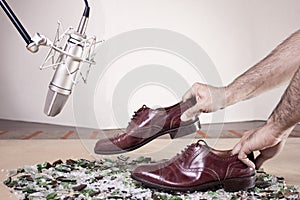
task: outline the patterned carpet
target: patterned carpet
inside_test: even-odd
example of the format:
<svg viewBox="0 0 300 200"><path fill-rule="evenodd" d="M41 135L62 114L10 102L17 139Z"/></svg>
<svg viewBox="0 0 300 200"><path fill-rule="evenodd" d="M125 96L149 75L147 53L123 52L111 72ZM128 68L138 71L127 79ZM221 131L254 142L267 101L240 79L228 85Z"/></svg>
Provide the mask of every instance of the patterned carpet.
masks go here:
<svg viewBox="0 0 300 200"><path fill-rule="evenodd" d="M0 120L0 140L16 139L20 140L43 139L97 139L101 138L106 135L107 136L116 134L123 131L120 129L113 129L99 130L84 128L77 128L68 126L64 126L31 122L26 122L7 120ZM237 138L241 137L245 131L250 130L254 128L259 126L265 122L261 121L251 121L249 122L240 122L220 124L204 124L201 129L194 134L192 134L188 137L213 138ZM293 131L289 137L300 137L300 125L298 125ZM164 137L169 138L166 134Z"/></svg>

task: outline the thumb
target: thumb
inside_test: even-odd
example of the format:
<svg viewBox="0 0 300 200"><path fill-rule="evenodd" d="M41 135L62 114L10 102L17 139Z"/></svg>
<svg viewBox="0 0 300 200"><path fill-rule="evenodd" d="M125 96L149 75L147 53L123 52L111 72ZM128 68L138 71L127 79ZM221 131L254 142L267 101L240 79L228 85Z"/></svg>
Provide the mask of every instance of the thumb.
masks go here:
<svg viewBox="0 0 300 200"><path fill-rule="evenodd" d="M194 117L200 114L201 112L197 104L192 107L188 109L182 114L180 118L181 118L182 121L186 121L190 120Z"/></svg>
<svg viewBox="0 0 300 200"><path fill-rule="evenodd" d="M191 98L195 96L193 89L194 88L191 88L187 91L186 92L183 96L182 99L183 103L184 102Z"/></svg>

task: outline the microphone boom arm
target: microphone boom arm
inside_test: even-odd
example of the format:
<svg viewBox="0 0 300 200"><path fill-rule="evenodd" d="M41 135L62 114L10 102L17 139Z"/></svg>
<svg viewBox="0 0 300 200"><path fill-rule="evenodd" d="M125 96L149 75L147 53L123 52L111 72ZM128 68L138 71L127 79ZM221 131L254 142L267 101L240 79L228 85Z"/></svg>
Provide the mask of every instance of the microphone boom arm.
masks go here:
<svg viewBox="0 0 300 200"><path fill-rule="evenodd" d="M90 10L87 0L84 0L85 4L85 8L77 30L72 32L66 31L63 35L56 38L53 42L43 35L37 33L31 38L23 26L5 0L0 0L0 5L25 41L27 45L26 47L30 52L34 53L38 51L40 45L50 47L49 52L43 64L40 68L41 69L48 67L52 67L56 70L51 82L50 83L44 109L45 114L52 117L59 114L71 93L74 84L76 84L76 75L78 71L84 82L86 81L79 69L82 62L86 63L90 66L95 64L93 59L94 53L94 47L96 43L96 37L86 38L85 31L86 31ZM66 35L68 37L64 47L57 45ZM56 61L54 60L55 52L60 53ZM45 66L49 60L53 61L51 65ZM89 68L85 76L87 77L89 70Z"/></svg>
<svg viewBox="0 0 300 200"><path fill-rule="evenodd" d="M0 0L0 5L15 27L26 43L27 44L26 48L31 52L34 53L38 52L39 48L40 45L53 47L52 46L52 42L47 38L43 35L41 35L37 33L31 38L30 36L18 18L5 0ZM86 6L79 26L77 32L81 34L84 34L87 24L87 20L89 16L89 9L90 9L86 0L84 1Z"/></svg>
<svg viewBox="0 0 300 200"><path fill-rule="evenodd" d="M12 23L13 23L15 27L26 43L27 45L26 47L30 52L35 53L38 51L40 45L46 45L48 39L44 36L38 35L40 36L39 38L37 37L31 38L26 30L12 10L5 0L0 0L0 4L2 8L6 14L9 18Z"/></svg>
<svg viewBox="0 0 300 200"><path fill-rule="evenodd" d="M0 4L2 8L5 12L20 34L25 41L28 46L32 41L31 38L28 33L23 26L14 13L6 2L5 0L0 0Z"/></svg>

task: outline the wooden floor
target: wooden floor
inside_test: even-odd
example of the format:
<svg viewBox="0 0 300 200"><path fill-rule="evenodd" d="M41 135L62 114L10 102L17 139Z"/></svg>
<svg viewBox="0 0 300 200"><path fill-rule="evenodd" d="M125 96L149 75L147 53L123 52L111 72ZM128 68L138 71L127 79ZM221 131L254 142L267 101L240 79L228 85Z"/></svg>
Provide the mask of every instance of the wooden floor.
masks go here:
<svg viewBox="0 0 300 200"><path fill-rule="evenodd" d="M45 139L49 140L54 139L97 139L101 138L105 136L113 135L124 130L121 129L110 129L100 130L84 128L76 127L55 125L30 122L15 121L9 120L0 119L0 140L6 140L17 139L26 140ZM250 130L261 125L265 122L263 121L250 121L246 122L239 122L220 124L203 124L201 129L194 134L189 136L193 138L195 137L206 138L237 138L241 137L246 130ZM298 125L291 134L290 137L300 137L300 125ZM170 138L167 136L163 136L163 138Z"/></svg>

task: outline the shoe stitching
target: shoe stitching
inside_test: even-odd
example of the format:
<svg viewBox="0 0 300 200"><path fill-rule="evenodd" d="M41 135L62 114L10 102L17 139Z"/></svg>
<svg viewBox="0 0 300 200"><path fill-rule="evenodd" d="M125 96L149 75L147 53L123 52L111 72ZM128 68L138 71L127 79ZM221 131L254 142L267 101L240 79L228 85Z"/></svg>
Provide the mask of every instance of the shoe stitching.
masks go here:
<svg viewBox="0 0 300 200"><path fill-rule="evenodd" d="M220 178L220 177L215 171L211 169L206 167L192 168L186 168L182 166L181 161L182 163L182 159L181 157L188 151L192 151L193 146L201 145L199 143L202 141L207 145L205 141L201 140L198 141L198 142L187 146L182 152L181 154L177 154L177 159L175 161L176 166L181 170L187 172L197 172L206 173L213 177L213 178L218 180L221 181ZM197 150L191 153L193 153L193 158L190 160L194 160L200 153L201 155L201 148ZM206 172L205 170L212 172L213 173Z"/></svg>
<svg viewBox="0 0 300 200"><path fill-rule="evenodd" d="M201 174L207 174L212 177L212 181L217 181L222 182L222 181L219 175L213 170L209 168L205 168L201 167L201 168L188 169L181 167L183 166L177 163L175 166L179 171L190 172L197 172ZM164 182L165 178L162 178L163 172L162 174L162 170L158 170L161 172L158 180L161 182ZM159 167L159 169L163 169L165 170L168 165L164 165L163 163L163 165ZM208 183L206 182L202 183L200 184L203 184ZM172 169L174 170L171 171L176 171L175 169L171 168ZM200 178L201 180L201 176L200 174ZM196 179L195 181L197 181Z"/></svg>

